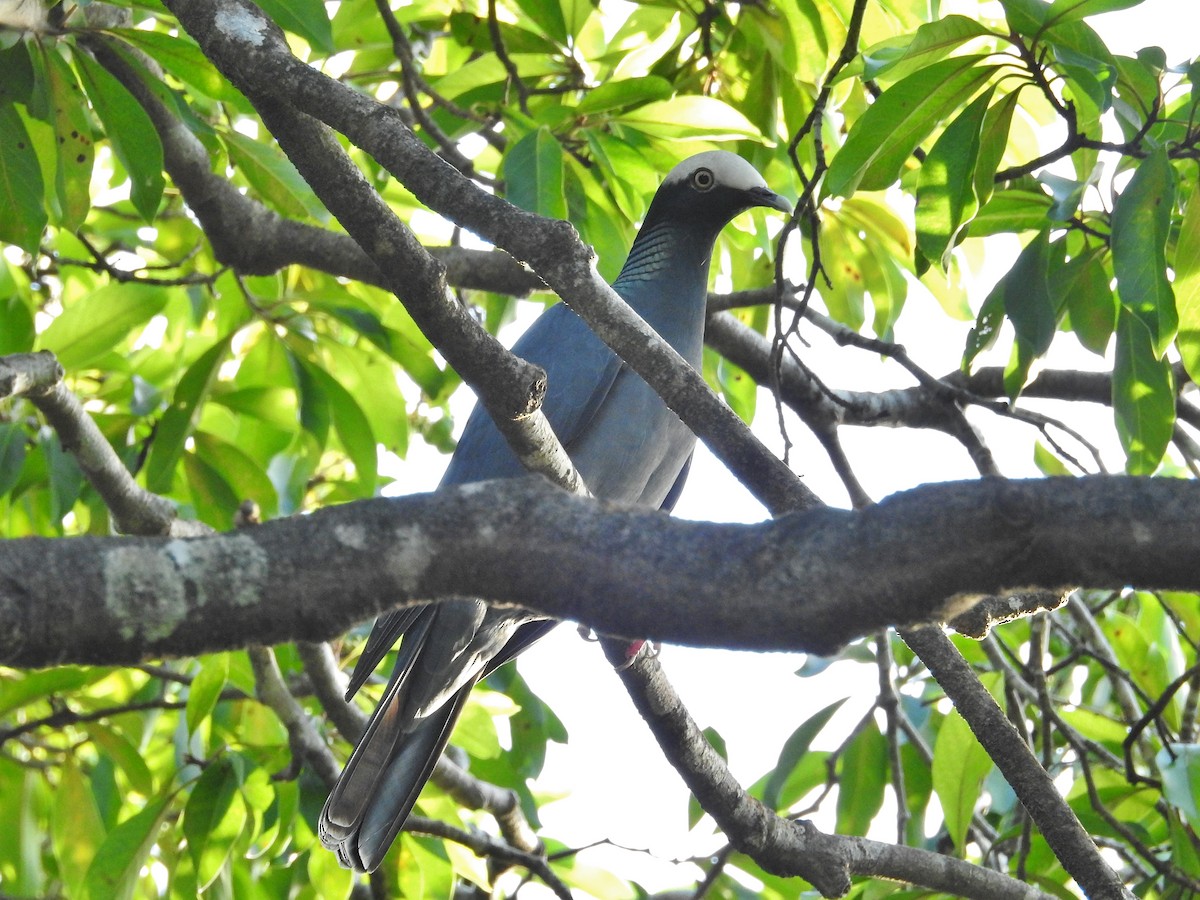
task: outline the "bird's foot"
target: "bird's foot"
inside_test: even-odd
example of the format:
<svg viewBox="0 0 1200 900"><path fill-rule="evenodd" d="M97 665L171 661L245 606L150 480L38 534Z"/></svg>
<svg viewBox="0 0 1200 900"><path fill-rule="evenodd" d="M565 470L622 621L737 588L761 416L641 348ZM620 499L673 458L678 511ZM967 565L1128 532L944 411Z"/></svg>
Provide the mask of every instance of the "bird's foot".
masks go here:
<svg viewBox="0 0 1200 900"><path fill-rule="evenodd" d="M630 643L625 650L625 661L615 667L616 671L622 671L631 667L640 656L653 659L659 655L659 647L651 640L637 640Z"/></svg>

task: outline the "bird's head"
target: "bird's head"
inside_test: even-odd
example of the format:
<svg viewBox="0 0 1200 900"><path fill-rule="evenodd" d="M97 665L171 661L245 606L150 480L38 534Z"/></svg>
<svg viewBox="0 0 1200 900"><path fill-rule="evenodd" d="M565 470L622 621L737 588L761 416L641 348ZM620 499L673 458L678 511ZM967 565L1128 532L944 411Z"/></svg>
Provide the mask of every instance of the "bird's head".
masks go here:
<svg viewBox="0 0 1200 900"><path fill-rule="evenodd" d="M786 213L791 213L792 204L769 188L761 176L748 162L731 152L716 150L694 155L674 167L664 180L656 194L646 218L647 226L660 219L701 224L714 235L739 213L754 207L768 207Z"/></svg>

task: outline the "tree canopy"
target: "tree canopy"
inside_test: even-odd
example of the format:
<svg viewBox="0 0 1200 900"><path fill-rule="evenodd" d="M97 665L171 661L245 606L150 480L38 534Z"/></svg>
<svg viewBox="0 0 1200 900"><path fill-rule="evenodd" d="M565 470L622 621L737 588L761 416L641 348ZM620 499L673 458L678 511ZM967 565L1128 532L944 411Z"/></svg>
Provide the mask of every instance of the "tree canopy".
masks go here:
<svg viewBox="0 0 1200 900"><path fill-rule="evenodd" d="M600 640L640 715L692 794L689 827L721 835L719 852L679 863L676 897L1185 897L1200 895L1200 438L1200 202L1200 63L1151 48L1113 53L1096 16L1141 7L1139 0L961 0L780 0L742 4L552 0L360 2L201 0L70 3L0 2L0 731L0 895L19 897L647 897L632 873L600 868L539 822L547 746L570 741L562 719L510 665L477 690L414 816L377 875L357 882L315 839L315 817L382 684L349 704L340 695L372 616L397 605L471 594L573 620L598 632L715 647L814 651L796 677L814 680L835 655L877 676L878 697L847 729L838 699L802 712L763 705L789 731L772 769L741 785L725 765L723 737L693 720L653 654L624 660L625 641ZM591 501L539 411L544 373L507 352L496 333L561 298L659 393L772 517L758 524L683 522ZM719 146L740 153L797 206L790 220L757 209L726 229L715 253L703 373L691 372L609 289L662 175L691 153ZM404 497L435 451L450 452L467 389L479 397L527 466L549 478ZM919 462L902 449L914 430L939 436ZM943 485L935 474L966 461L978 478ZM949 334L950 357L922 337Z"/></svg>

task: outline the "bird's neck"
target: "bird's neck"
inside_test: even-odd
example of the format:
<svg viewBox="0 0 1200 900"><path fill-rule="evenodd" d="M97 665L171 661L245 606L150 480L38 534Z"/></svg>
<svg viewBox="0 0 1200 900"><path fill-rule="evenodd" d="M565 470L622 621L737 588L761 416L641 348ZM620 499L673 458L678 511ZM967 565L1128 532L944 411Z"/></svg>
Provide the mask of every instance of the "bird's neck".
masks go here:
<svg viewBox="0 0 1200 900"><path fill-rule="evenodd" d="M695 365L698 361L702 339L710 260L716 235L699 228L647 222L637 236L624 266L613 287L664 339Z"/></svg>

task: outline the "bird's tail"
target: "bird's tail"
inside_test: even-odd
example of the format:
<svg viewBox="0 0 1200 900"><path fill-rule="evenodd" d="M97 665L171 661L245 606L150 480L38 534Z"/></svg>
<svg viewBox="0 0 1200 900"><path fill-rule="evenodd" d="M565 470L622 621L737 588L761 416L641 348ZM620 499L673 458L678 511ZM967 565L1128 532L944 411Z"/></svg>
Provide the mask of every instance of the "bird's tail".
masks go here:
<svg viewBox="0 0 1200 900"><path fill-rule="evenodd" d="M369 722L367 730L326 802L318 824L319 836L325 847L336 852L342 865L364 872L374 871L381 862L412 809L423 786L433 770L476 679L472 679L441 707L415 723L403 721L403 692L390 690Z"/></svg>

